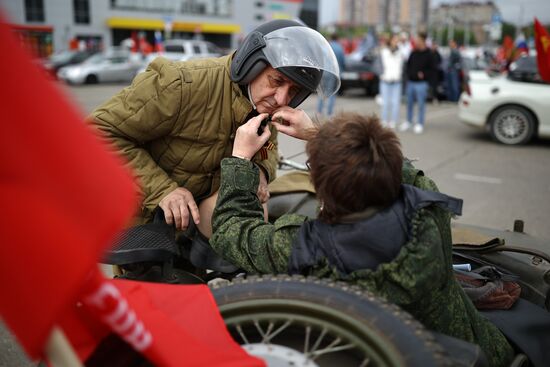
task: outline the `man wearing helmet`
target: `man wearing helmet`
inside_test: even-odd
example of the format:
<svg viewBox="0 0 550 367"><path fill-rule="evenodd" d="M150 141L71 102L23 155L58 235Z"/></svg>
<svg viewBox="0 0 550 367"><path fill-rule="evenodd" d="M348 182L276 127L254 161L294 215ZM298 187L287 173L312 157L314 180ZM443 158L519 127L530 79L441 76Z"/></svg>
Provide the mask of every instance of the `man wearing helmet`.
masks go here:
<svg viewBox="0 0 550 367"><path fill-rule="evenodd" d="M291 120L303 118L304 112L294 109L313 92L330 95L333 91L326 86L334 85L339 86L337 61L327 41L317 32L295 21L275 20L263 24L248 35L235 53L220 58L173 62L160 58L153 61L144 73L139 74L131 85L92 112L92 121L126 158L136 174L143 196L138 223L150 221L154 207L161 206L167 223L174 223L178 229L187 229L190 216L204 234L209 235L211 214L220 182L220 162L225 157L231 156L235 134L238 127L260 113ZM268 198L267 183L275 178L277 157L277 138L274 130L269 144L251 160L260 168L260 183L257 194L263 204ZM197 204L202 201L200 213Z"/></svg>

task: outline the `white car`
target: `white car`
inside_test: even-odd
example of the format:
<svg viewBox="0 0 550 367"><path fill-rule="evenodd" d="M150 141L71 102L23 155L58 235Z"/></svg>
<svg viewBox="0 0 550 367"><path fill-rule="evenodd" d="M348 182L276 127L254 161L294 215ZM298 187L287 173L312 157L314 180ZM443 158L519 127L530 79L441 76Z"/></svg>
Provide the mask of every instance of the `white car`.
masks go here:
<svg viewBox="0 0 550 367"><path fill-rule="evenodd" d="M164 44L165 52L154 53L147 55L144 65L140 69L138 73L144 72L149 64L151 62L157 57L161 56L172 61L185 61L199 58L220 57L223 53L217 46L210 42L199 40L170 39L172 40L166 40Z"/></svg>
<svg viewBox="0 0 550 367"><path fill-rule="evenodd" d="M469 125L488 130L494 140L510 145L525 144L536 136L543 138L550 138L550 84L542 81L537 70L536 59L529 55L518 60L512 65L508 74L495 77L491 77L484 71L470 71L469 76L468 88L462 94L459 101L459 117L461 121Z"/></svg>
<svg viewBox="0 0 550 367"><path fill-rule="evenodd" d="M210 42L199 40L169 39L165 41L164 46L165 52L164 50L165 57L173 60L177 57L179 61L184 61L197 58L201 58L218 57L222 55L221 51L217 46Z"/></svg>
<svg viewBox="0 0 550 367"><path fill-rule="evenodd" d="M93 84L103 82L124 82L131 81L142 66L144 62L141 55L123 50L111 50L106 52L94 55L82 63L77 65L67 66L60 69L57 74L58 78L70 84Z"/></svg>

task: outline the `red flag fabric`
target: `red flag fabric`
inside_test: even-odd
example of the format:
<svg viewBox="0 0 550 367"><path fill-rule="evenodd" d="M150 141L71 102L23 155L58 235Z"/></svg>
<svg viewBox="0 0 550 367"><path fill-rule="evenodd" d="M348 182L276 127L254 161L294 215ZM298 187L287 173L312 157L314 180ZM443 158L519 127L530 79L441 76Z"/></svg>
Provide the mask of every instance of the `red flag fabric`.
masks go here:
<svg viewBox="0 0 550 367"><path fill-rule="evenodd" d="M550 83L550 36L548 32L542 25L536 17L534 21L535 39L535 43L537 51L537 61L540 77L545 81Z"/></svg>
<svg viewBox="0 0 550 367"><path fill-rule="evenodd" d="M138 39L138 35L136 31L132 31L131 34L131 38L132 42L131 51L132 52L134 53L139 51L139 46L138 48L139 43Z"/></svg>
<svg viewBox="0 0 550 367"><path fill-rule="evenodd" d="M74 345L81 359L88 360L100 342L113 330L117 330L119 335L155 365L164 366L217 366L230 367L265 366L262 361L249 355L231 338L217 309L215 301L206 285L172 285L119 280L103 280L97 281L95 287L84 299L83 306L77 306L63 321L61 325ZM88 322L94 318L100 318L106 323L102 326Z"/></svg>
<svg viewBox="0 0 550 367"><path fill-rule="evenodd" d="M14 40L0 14L0 44L9 51L0 60L3 71L1 106L3 129L0 139L0 183L3 217L0 223L2 242L0 249L0 314L31 358L42 358L42 349L53 325L61 325L83 360L92 353L98 342L109 333L114 332L157 365L168 366L263 366L263 362L246 354L229 336L207 286L170 286L106 280L99 274L96 262L121 228L128 223L135 209L137 191L131 176L122 163L89 128L76 110L69 104L55 85L48 81Z"/></svg>
<svg viewBox="0 0 550 367"><path fill-rule="evenodd" d="M0 17L0 43L7 52L0 58L0 68L4 70L0 108L2 116L2 132L0 136L0 165L2 205L0 260L0 313L30 357L38 357L51 328L70 301L74 300L85 276L94 268L101 253L131 216L136 204L136 190L130 174L122 168L121 160L107 150L105 146L84 123L83 119L54 85L46 79L13 38L5 22Z"/></svg>

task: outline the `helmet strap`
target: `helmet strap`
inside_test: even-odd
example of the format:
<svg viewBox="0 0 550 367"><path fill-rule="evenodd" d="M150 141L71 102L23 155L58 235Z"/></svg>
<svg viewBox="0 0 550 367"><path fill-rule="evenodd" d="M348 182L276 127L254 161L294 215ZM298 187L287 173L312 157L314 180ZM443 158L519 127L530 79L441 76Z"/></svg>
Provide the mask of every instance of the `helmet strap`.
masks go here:
<svg viewBox="0 0 550 367"><path fill-rule="evenodd" d="M252 105L254 110L256 110L256 106L253 100L251 92L251 88L250 84L251 86L250 82L247 86L247 90L249 101L250 101Z"/></svg>

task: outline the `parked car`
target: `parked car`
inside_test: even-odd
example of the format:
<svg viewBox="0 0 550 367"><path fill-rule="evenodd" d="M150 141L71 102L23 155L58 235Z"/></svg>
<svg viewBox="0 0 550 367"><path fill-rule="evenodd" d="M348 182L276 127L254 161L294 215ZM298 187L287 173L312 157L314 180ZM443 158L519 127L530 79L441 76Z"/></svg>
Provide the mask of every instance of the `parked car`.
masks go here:
<svg viewBox="0 0 550 367"><path fill-rule="evenodd" d="M164 57L173 61L185 61L198 58L219 57L224 54L220 48L210 42L197 40L188 40L174 39L165 41L165 51L163 52L148 54L143 65L139 70L138 73L145 71L150 62L152 62L157 57Z"/></svg>
<svg viewBox="0 0 550 367"><path fill-rule="evenodd" d="M199 40L170 39L172 40L166 40L164 45L165 51L164 53L168 58L173 59L177 58L181 61L185 61L190 59L197 58L218 57L222 55L222 51L217 46L210 42Z"/></svg>
<svg viewBox="0 0 550 367"><path fill-rule="evenodd" d="M507 145L525 144L536 136L550 138L550 83L543 82L538 72L535 57L527 56L519 59L511 65L509 74L492 77L484 71L470 71L466 91L461 94L459 105L459 117L462 122L475 127L486 129L494 140Z"/></svg>
<svg viewBox="0 0 550 367"><path fill-rule="evenodd" d="M57 77L57 73L59 69L65 66L79 64L87 59L97 53L97 51L93 51L87 50L85 51L70 50L52 54L49 58L44 61L43 66L49 74L55 78Z"/></svg>
<svg viewBox="0 0 550 367"><path fill-rule="evenodd" d="M345 68L341 73L341 86L339 92L341 95L346 90L356 88L362 88L369 97L378 94L379 86L379 77L380 71L379 62L374 54L367 54L359 58L348 56L345 61Z"/></svg>
<svg viewBox="0 0 550 367"><path fill-rule="evenodd" d="M71 84L91 84L107 82L124 82L131 81L142 66L143 62L141 55L124 50L111 50L106 52L94 55L80 64L61 68L57 74L59 79Z"/></svg>

